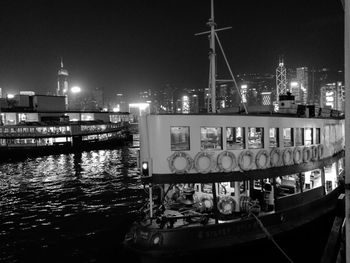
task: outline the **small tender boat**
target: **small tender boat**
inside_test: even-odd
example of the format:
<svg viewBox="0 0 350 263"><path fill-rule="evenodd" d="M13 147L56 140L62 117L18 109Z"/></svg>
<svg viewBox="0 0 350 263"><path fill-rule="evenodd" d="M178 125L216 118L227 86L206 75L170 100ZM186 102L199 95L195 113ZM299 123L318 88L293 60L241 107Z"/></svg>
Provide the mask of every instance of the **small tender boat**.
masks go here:
<svg viewBox="0 0 350 263"><path fill-rule="evenodd" d="M142 179L149 196L140 220L136 221L126 236L124 243L127 248L143 256L154 258L166 258L176 255L184 255L212 249L238 246L291 231L331 213L335 209L338 197L342 190L342 179L344 172L344 119L340 113L320 110L309 115L299 113L291 107L294 97L290 94L281 94L279 102L279 112L271 112L267 114L251 114L246 111L242 113L219 113L195 114L149 114L141 117L139 129L140 137L140 167ZM216 37L212 12L211 27L211 40ZM211 78L211 85L215 90L215 73ZM215 91L211 106L215 109ZM212 41L211 50L215 50ZM210 64L215 67L214 60ZM211 72L216 72L214 67Z"/></svg>

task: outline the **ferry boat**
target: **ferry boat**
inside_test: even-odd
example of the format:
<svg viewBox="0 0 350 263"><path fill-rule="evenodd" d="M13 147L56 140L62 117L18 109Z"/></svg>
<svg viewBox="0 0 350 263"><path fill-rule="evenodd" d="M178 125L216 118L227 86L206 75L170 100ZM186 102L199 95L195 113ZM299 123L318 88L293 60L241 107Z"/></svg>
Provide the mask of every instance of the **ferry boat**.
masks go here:
<svg viewBox="0 0 350 263"><path fill-rule="evenodd" d="M210 83L212 90L212 111L205 114L147 114L141 117L139 122L140 144L140 154L139 158L141 177L148 195L145 206L141 210L140 218L134 222L124 239L124 244L126 248L137 253L143 259L168 259L174 256L189 255L213 249L237 247L290 232L333 212L336 207L338 197L343 190L345 130L344 116L340 112L328 109L307 110L301 111L294 104L294 97L289 93L280 95L278 111L249 112L247 106L235 113L220 113L215 110L215 53L211 57L211 74ZM214 40L217 36L215 27L212 2L212 14L209 22L210 29L211 50L215 51Z"/></svg>
<svg viewBox="0 0 350 263"><path fill-rule="evenodd" d="M35 95L30 96L24 95L16 95L12 103L7 99L2 99L1 103L0 118L1 123L0 128L0 154L3 158L10 157L40 155L107 148L132 140L132 137L129 132L130 118L130 114L126 112L90 111L69 111L65 109L65 96L59 96ZM11 107L11 103L17 105Z"/></svg>

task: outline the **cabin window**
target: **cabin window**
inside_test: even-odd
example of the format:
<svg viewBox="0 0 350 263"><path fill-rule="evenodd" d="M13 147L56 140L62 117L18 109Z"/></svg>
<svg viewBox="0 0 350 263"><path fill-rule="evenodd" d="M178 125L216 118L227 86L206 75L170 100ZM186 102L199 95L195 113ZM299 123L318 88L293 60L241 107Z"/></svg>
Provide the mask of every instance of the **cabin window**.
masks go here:
<svg viewBox="0 0 350 263"><path fill-rule="evenodd" d="M320 128L316 128L316 144L320 144L321 142L320 132Z"/></svg>
<svg viewBox="0 0 350 263"><path fill-rule="evenodd" d="M284 147L290 147L294 145L293 136L293 128L283 128L283 143Z"/></svg>
<svg viewBox="0 0 350 263"><path fill-rule="evenodd" d="M172 127L170 128L171 138L171 151L186 151L190 150L190 128L187 126L182 126L180 127Z"/></svg>
<svg viewBox="0 0 350 263"><path fill-rule="evenodd" d="M270 128L269 131L269 147L279 147L279 128Z"/></svg>
<svg viewBox="0 0 350 263"><path fill-rule="evenodd" d="M264 148L264 131L262 127L254 128L249 127L248 130L248 148L251 149L257 149Z"/></svg>
<svg viewBox="0 0 350 263"><path fill-rule="evenodd" d="M304 145L304 128L295 128L295 146L300 146Z"/></svg>
<svg viewBox="0 0 350 263"><path fill-rule="evenodd" d="M222 128L220 127L201 127L201 150L211 149L216 150L221 150L222 148Z"/></svg>
<svg viewBox="0 0 350 263"><path fill-rule="evenodd" d="M313 143L313 129L311 128L305 128L305 145L312 145Z"/></svg>
<svg viewBox="0 0 350 263"><path fill-rule="evenodd" d="M245 128L243 127L227 127L226 130L226 145L227 149L231 150L244 149L245 147Z"/></svg>

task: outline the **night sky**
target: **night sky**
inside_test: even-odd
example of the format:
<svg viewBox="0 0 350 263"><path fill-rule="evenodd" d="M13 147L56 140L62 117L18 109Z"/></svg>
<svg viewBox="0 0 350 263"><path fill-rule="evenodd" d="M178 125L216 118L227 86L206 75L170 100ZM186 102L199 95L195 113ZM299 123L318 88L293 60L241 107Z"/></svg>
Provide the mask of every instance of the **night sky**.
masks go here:
<svg viewBox="0 0 350 263"><path fill-rule="evenodd" d="M1 0L0 6L0 85L4 92L12 93L21 90L32 90L42 94L55 91L57 84L57 73L62 55L66 69L70 72L70 85L80 85L84 91L97 87L103 87L107 96L122 92L132 97L139 91L151 88L159 88L168 83L183 88L201 88L207 86L208 78L208 42L206 36L193 36L196 33L208 30L206 23L210 15L210 0L149 0L85 1L29 1ZM299 66L306 66L318 68L327 67L337 69L343 69L343 10L340 0L281 0L277 1L215 0L215 19L219 27L232 26L233 29L220 33L219 36L229 60L234 74L261 72L274 73L279 54L284 54L286 66L291 68ZM219 77L227 77L227 71L221 64L219 55Z"/></svg>

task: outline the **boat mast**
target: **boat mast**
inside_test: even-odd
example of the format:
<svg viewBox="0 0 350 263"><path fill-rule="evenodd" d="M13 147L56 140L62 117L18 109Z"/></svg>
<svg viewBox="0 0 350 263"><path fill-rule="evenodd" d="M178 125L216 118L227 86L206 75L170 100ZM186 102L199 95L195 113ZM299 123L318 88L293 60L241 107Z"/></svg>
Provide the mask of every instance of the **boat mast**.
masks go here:
<svg viewBox="0 0 350 263"><path fill-rule="evenodd" d="M208 23L210 27L210 78L211 98L211 109L212 113L216 113L216 63L215 42L215 32L214 11L214 0L211 0L211 17Z"/></svg>
<svg viewBox="0 0 350 263"><path fill-rule="evenodd" d="M224 51L219 39L217 32L233 28L232 27L228 27L217 29L215 28L216 26L214 19L214 0L211 0L211 17L207 23L210 27L210 31L203 32L194 34L196 35L194 36L205 35L209 33L210 47L209 57L210 61L209 74L209 83L208 87L210 91L210 99L208 96L208 104L207 111L210 112L210 103L211 105L211 112L216 114L216 83L219 82L226 82L224 83L230 82L234 83L244 108L246 114L248 114L248 111L244 101L243 103L242 95L239 89L231 69ZM215 41L219 42L218 43L226 64L230 73L232 80L224 80L216 79L216 54Z"/></svg>

